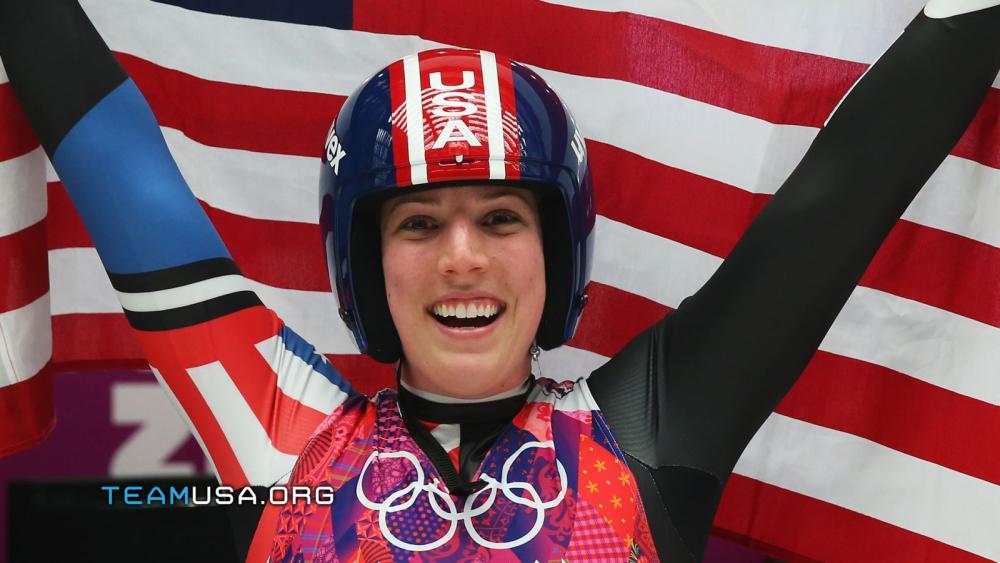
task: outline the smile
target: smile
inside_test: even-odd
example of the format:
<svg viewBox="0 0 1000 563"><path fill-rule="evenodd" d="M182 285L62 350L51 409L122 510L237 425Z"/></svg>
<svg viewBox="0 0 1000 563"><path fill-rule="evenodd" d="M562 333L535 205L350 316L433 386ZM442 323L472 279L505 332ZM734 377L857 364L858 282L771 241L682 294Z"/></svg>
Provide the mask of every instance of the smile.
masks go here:
<svg viewBox="0 0 1000 563"><path fill-rule="evenodd" d="M506 308L504 304L492 299L482 299L466 300L450 299L433 304L428 311L439 323L451 328L467 328L471 329L484 327L491 324L502 315Z"/></svg>

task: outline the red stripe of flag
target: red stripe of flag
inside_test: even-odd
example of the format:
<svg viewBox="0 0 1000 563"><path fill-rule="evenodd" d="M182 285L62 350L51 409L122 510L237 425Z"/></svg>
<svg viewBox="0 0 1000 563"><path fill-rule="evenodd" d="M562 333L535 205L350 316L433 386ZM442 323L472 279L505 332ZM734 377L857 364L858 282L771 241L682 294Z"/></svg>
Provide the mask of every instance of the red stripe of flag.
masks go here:
<svg viewBox="0 0 1000 563"><path fill-rule="evenodd" d="M53 345L53 362L58 370L75 369L105 369L111 367L134 368L146 368L147 364L135 334L129 326L123 313L78 313L56 315L52 315Z"/></svg>
<svg viewBox="0 0 1000 563"><path fill-rule="evenodd" d="M569 341L568 345L597 353L607 357L613 356L637 335L665 316L671 309L644 297L607 285L592 281L588 287L589 300L582 316L574 338Z"/></svg>
<svg viewBox="0 0 1000 563"><path fill-rule="evenodd" d="M490 50L533 65L576 75L622 80L660 90L775 123L819 127L866 68L864 64L748 42L656 18L623 12L614 14L556 5L534 0L513 0L505 3L485 2L403 0L372 0L354 3L354 29L383 34L412 35L447 44ZM991 89L986 104L953 154L1000 169L1000 130L995 125L1000 109L1000 90Z"/></svg>
<svg viewBox="0 0 1000 563"><path fill-rule="evenodd" d="M770 198L765 194L754 194L727 184L677 168L667 166L614 146L589 140L587 144L594 187L597 212L606 217L720 257L725 257L762 207Z"/></svg>
<svg viewBox="0 0 1000 563"><path fill-rule="evenodd" d="M513 0L501 3L454 0L372 0L354 3L353 29L381 34L412 35L451 45L489 50L522 62L575 75L621 80L665 91L777 123L819 126L865 69L866 65L752 43L651 17L621 12L615 14L550 4L536 0ZM794 95L808 84L809 96Z"/></svg>
<svg viewBox="0 0 1000 563"><path fill-rule="evenodd" d="M983 104L965 132L956 145L949 153L964 158L996 168L1000 168L1000 127L996 124L1000 123L1000 89L991 88Z"/></svg>
<svg viewBox="0 0 1000 563"><path fill-rule="evenodd" d="M790 392L775 411L814 424L860 436L914 456L987 481L1000 485L1000 449L982 446L1000 442L1000 407L925 382L888 368L819 350Z"/></svg>
<svg viewBox="0 0 1000 563"><path fill-rule="evenodd" d="M31 226L9 235L0 237L0 312L12 311L33 302L48 292L48 275L46 230L46 222L44 219Z"/></svg>
<svg viewBox="0 0 1000 563"><path fill-rule="evenodd" d="M1000 279L1000 249L993 246L948 232L900 220L890 233L860 281L861 285L887 292L930 305L996 327L1000 327L1000 284L986 281Z"/></svg>
<svg viewBox="0 0 1000 563"><path fill-rule="evenodd" d="M787 561L849 561L853 563L882 563L888 561L946 561L950 563L984 563L988 560L938 541L832 504L734 474L729 480L715 523L715 533Z"/></svg>
<svg viewBox="0 0 1000 563"><path fill-rule="evenodd" d="M183 130L193 139L206 145L271 153L319 157L329 127L346 97L298 91L278 90L206 80L172 69L167 69L133 55L114 53L153 108L159 125Z"/></svg>
<svg viewBox="0 0 1000 563"><path fill-rule="evenodd" d="M4 124L0 131L0 161L8 160L26 154L38 146L38 142L22 110L14 95L13 89L10 83L2 83L0 87L0 115L4 116Z"/></svg>
<svg viewBox="0 0 1000 563"><path fill-rule="evenodd" d="M603 216L723 258L727 255L760 210L773 197L767 194L753 194L704 177L660 164L606 144L588 141L595 183L597 210ZM946 310L1000 328L1000 287L993 280L1000 278L1000 249L979 241L900 219L869 266L860 284Z"/></svg>
<svg viewBox="0 0 1000 563"><path fill-rule="evenodd" d="M214 208L202 202L203 207L217 230L221 233L231 254L245 276L257 280L265 280L268 285L301 290L331 292L319 226L302 223L253 219Z"/></svg>

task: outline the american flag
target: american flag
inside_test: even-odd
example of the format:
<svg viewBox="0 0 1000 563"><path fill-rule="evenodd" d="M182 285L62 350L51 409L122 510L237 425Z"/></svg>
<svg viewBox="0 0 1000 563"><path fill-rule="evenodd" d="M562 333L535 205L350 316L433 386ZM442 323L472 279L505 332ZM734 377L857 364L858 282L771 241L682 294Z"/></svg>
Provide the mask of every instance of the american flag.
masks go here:
<svg viewBox="0 0 1000 563"><path fill-rule="evenodd" d="M317 198L318 158L328 126L345 98L366 76L408 53L443 45L493 50L529 64L556 89L573 110L588 142L598 204L597 243L590 304L570 345L543 355L544 375L567 380L586 374L704 283L799 159L841 97L922 7L921 0L820 0L510 0L503 2L396 0L269 2L265 0L169 1L95 0L82 2L99 31L150 102L180 169L262 301L327 356L358 389L369 392L392 382L390 369L358 355L336 312L320 245ZM1000 94L995 86L972 126L896 226L796 386L766 423L736 467L715 523L717 533L791 560L908 561L1000 561L1000 189ZM37 443L52 424L49 372L73 366L143 365L141 354L88 236L23 117L0 70L0 385L0 454Z"/></svg>

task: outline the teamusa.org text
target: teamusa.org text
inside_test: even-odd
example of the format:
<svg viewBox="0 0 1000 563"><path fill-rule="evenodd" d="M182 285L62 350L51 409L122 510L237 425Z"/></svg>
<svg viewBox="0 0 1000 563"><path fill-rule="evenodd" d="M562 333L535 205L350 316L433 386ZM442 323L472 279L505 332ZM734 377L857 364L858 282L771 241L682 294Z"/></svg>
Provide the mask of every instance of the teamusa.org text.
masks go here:
<svg viewBox="0 0 1000 563"><path fill-rule="evenodd" d="M281 505L299 503L328 505L334 502L334 488L326 486L311 487L301 486L275 486L267 488L216 486L126 486L106 485L100 487L105 494L109 505L117 504L134 505L192 505L273 504Z"/></svg>

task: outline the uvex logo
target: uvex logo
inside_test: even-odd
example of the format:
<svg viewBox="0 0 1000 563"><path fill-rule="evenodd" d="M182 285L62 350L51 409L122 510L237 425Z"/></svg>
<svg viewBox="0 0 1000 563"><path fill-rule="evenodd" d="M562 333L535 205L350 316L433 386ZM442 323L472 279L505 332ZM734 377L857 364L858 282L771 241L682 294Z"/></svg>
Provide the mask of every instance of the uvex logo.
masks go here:
<svg viewBox="0 0 1000 563"><path fill-rule="evenodd" d="M327 162L334 170L334 174L339 174L339 162L347 155L336 133L335 128L331 125L325 144L325 158Z"/></svg>

